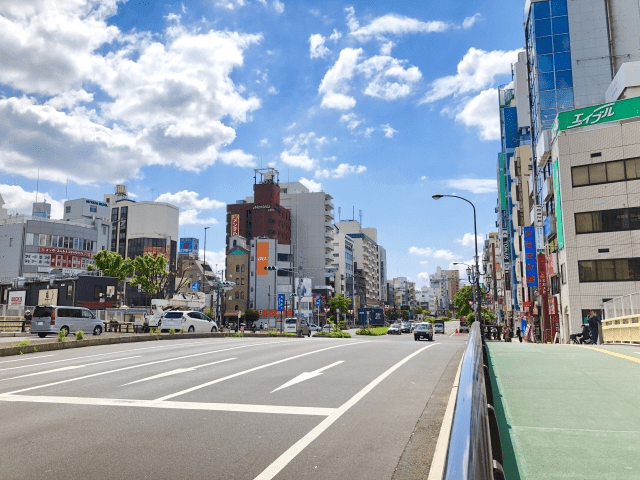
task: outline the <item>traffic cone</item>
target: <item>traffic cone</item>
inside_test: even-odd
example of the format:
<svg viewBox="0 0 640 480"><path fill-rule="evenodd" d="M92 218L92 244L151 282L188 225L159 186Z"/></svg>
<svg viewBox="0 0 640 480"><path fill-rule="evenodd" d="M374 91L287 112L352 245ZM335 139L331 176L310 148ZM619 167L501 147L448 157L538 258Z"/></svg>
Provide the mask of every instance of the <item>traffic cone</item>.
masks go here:
<svg viewBox="0 0 640 480"><path fill-rule="evenodd" d="M456 334L459 333L457 328L455 331Z"/></svg>

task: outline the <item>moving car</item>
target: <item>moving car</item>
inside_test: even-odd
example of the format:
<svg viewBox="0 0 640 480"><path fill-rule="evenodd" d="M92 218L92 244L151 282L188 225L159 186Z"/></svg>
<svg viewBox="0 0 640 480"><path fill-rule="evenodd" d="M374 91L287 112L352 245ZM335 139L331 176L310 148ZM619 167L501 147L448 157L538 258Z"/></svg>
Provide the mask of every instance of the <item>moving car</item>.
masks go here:
<svg viewBox="0 0 640 480"><path fill-rule="evenodd" d="M443 320L436 320L433 325L434 333L439 333L443 334L445 333L445 329L444 322Z"/></svg>
<svg viewBox="0 0 640 480"><path fill-rule="evenodd" d="M299 329L300 330L296 331L297 319L296 317L285 318L284 328L284 332L297 333L299 337L304 335L308 336L312 335L311 334L311 330L307 319L301 318L300 321Z"/></svg>
<svg viewBox="0 0 640 480"><path fill-rule="evenodd" d="M409 322L402 322L401 327L402 334L403 333L411 333L412 328L412 324Z"/></svg>
<svg viewBox="0 0 640 480"><path fill-rule="evenodd" d="M387 334L396 334L400 335L402 333L400 325L396 324L392 324L389 328L388 327Z"/></svg>
<svg viewBox="0 0 640 480"><path fill-rule="evenodd" d="M100 335L103 330L103 326L102 321L95 316L89 309L81 307L49 306L37 306L34 311L31 323L31 333L43 338L48 334L56 334L60 331L64 331L66 336L73 334L80 330L87 333L91 332L95 335Z"/></svg>
<svg viewBox="0 0 640 480"><path fill-rule="evenodd" d="M333 331L333 325L329 324L325 324L322 329L323 332L329 332Z"/></svg>
<svg viewBox="0 0 640 480"><path fill-rule="evenodd" d="M425 338L430 341L433 341L433 327L430 323L424 322L417 325L414 329L414 340L417 341L423 338Z"/></svg>
<svg viewBox="0 0 640 480"><path fill-rule="evenodd" d="M203 313L196 311L185 311L173 310L164 313L158 322L158 327L163 331L167 331L172 328L177 332L182 330L185 332L194 333L217 332L218 327L215 321Z"/></svg>
<svg viewBox="0 0 640 480"><path fill-rule="evenodd" d="M469 333L469 325L466 321L462 320L460 320L460 324L459 331L461 333Z"/></svg>

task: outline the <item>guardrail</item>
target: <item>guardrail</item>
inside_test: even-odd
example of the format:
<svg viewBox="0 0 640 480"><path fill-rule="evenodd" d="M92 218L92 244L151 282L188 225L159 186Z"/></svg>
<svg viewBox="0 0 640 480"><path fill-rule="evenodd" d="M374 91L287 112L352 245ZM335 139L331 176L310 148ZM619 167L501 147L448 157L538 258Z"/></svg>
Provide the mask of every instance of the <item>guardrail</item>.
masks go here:
<svg viewBox="0 0 640 480"><path fill-rule="evenodd" d="M603 343L640 343L640 315L632 315L602 320L601 324L602 330L602 339Z"/></svg>
<svg viewBox="0 0 640 480"><path fill-rule="evenodd" d="M468 342L460 369L459 383L443 479L448 480L504 480L502 451L497 420L493 406L493 398L489 374L488 361L479 324L474 322L471 329Z"/></svg>

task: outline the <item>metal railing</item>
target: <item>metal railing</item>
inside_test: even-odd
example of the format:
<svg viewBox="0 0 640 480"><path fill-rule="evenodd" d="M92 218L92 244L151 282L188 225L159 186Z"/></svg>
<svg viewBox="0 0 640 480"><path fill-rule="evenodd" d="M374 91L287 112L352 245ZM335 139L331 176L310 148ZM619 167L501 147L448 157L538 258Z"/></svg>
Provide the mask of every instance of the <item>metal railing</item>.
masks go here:
<svg viewBox="0 0 640 480"><path fill-rule="evenodd" d="M609 319L640 314L640 292L634 293L618 297L604 303L604 318Z"/></svg>
<svg viewBox="0 0 640 480"><path fill-rule="evenodd" d="M445 469L443 479L448 480L504 480L502 451L497 421L494 409L487 359L479 323L474 321L471 329L468 342L460 369L459 384L450 436Z"/></svg>

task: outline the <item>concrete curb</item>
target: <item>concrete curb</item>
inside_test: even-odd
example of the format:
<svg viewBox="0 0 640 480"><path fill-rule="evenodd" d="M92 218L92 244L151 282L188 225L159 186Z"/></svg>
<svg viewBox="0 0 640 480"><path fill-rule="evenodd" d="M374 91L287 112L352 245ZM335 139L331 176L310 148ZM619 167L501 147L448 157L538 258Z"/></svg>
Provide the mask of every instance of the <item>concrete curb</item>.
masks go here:
<svg viewBox="0 0 640 480"><path fill-rule="evenodd" d="M464 354L459 364L443 420L431 465L430 471L427 480L440 480L443 478L452 426L458 389L462 363L464 359Z"/></svg>
<svg viewBox="0 0 640 480"><path fill-rule="evenodd" d="M60 350L93 346L118 344L123 343L131 343L162 340L172 340L206 338L243 338L241 337L232 337L232 333L185 333L181 334L165 334L159 335L143 334L119 337L98 338L94 338L82 340L75 340L75 338L69 338L64 342L58 342L57 338L50 342L33 344L28 346L22 346L0 347L0 357L10 356L31 353ZM245 333L244 338L289 338L294 339L299 337L274 334L261 334Z"/></svg>

